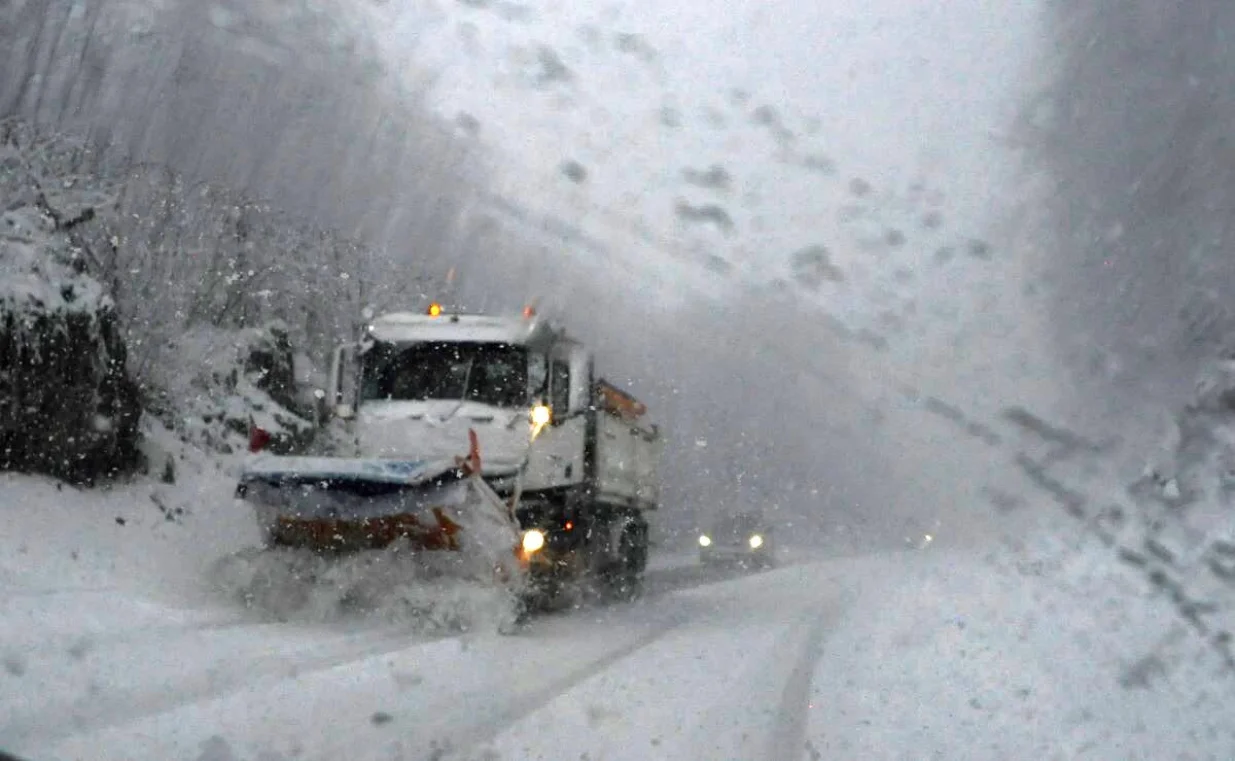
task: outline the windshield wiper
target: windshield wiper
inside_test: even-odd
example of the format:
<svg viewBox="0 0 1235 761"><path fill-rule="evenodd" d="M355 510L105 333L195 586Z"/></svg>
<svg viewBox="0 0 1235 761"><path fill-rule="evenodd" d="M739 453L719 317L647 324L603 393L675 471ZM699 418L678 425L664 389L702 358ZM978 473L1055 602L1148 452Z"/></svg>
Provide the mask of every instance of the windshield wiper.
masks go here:
<svg viewBox="0 0 1235 761"><path fill-rule="evenodd" d="M446 423L456 415L465 403L467 398L467 394L469 389L471 373L476 359L474 354L469 359L465 373L464 384L459 400L455 407L446 415L441 418L440 422Z"/></svg>

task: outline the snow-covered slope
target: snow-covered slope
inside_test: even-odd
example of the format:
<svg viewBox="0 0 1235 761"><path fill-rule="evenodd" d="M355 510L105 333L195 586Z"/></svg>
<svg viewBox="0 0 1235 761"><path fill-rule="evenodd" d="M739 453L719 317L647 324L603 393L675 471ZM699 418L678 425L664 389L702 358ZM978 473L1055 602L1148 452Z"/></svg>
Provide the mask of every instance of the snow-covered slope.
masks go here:
<svg viewBox="0 0 1235 761"><path fill-rule="evenodd" d="M496 191L522 208L547 212L608 242L618 255L655 269L655 259L679 257L695 270L675 272L679 287L718 280L745 289L768 284L789 289L845 321L894 341L920 342L930 325L969 322L971 305L984 308L987 323L1004 318L1022 298L1014 281L1021 267L1002 219L1013 183L1015 157L998 139L1019 93L1009 84L1018 80L1037 18L1030 2L995 11L973 1L913 10L892 2L830 4L827 8L786 3L738 3L717 14L705 5L677 1L654 8L618 3L602 8L561 3L458 2L368 5L384 56L394 70L428 68L435 73L432 103L463 130L496 150L504 180Z"/></svg>
<svg viewBox="0 0 1235 761"><path fill-rule="evenodd" d="M0 577L12 593L49 595L42 602L49 603L59 594L95 590L160 597L183 603L186 590L196 588L209 565L228 552L256 541L256 530L231 502L229 464L187 447L157 424L145 427L143 447L154 468L154 475L92 489L76 489L45 478L8 473L0 475L0 503L6 528L0 553ZM59 625L71 631L92 618L88 605L80 622L76 615L64 617ZM170 473L163 468L170 458Z"/></svg>

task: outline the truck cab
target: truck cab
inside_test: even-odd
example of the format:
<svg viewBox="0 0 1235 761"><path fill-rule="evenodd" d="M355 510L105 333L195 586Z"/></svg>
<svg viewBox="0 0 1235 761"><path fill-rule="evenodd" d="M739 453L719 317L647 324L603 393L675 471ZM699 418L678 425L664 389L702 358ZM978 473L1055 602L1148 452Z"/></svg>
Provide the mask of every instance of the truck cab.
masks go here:
<svg viewBox="0 0 1235 761"><path fill-rule="evenodd" d="M582 346L531 313L521 318L448 314L433 306L426 314L392 313L369 320L359 343L338 348L330 383L335 416L341 420L356 456L392 459L433 459L457 455L469 429L476 431L490 471L507 471L531 456L523 488L531 490L577 483L583 478L582 464L569 457L583 450L581 417L588 407L592 358ZM536 447L529 447L530 416L538 410L549 418L536 437Z"/></svg>

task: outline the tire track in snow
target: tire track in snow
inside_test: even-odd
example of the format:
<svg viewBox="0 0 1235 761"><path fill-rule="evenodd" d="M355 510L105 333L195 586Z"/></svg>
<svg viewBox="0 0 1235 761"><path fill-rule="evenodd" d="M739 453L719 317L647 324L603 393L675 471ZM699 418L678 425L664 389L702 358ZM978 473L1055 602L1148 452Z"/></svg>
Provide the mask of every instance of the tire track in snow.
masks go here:
<svg viewBox="0 0 1235 761"><path fill-rule="evenodd" d="M309 657L294 653L221 664L219 669L205 669L186 676L177 675L162 686L155 688L140 685L72 698L62 697L0 718L0 736L7 744L54 743L79 735L126 725L193 704L221 698L269 680L291 679L400 650L411 645L451 638L414 636L404 631L382 630L370 630L362 643L353 638L348 645ZM685 623L684 619L665 622L625 645L577 667L545 687L537 689L498 709L481 737L490 738L589 677L630 656ZM90 652L117 650L143 642L155 634L190 634L251 628L266 633L285 627L284 623L225 618L84 636ZM640 598L649 603L673 593L738 580L760 573L735 569L732 573L687 574ZM58 647L49 641L34 652L44 655ZM47 716L64 717L53 727L48 726Z"/></svg>
<svg viewBox="0 0 1235 761"><path fill-rule="evenodd" d="M801 564L797 562L781 562L776 567L760 569L735 566L731 568L712 568L696 565L650 571L645 574L643 588L633 600L586 602L575 608L535 613L533 618L541 620L560 620L578 617L580 613L590 610L620 610L628 607L653 604L676 593L703 589L735 581L739 581Z"/></svg>
<svg viewBox="0 0 1235 761"><path fill-rule="evenodd" d="M16 587L6 584L3 589L4 598L11 600L30 598L36 599L67 595L118 593L122 590L117 586L82 586L74 587L70 586L58 587Z"/></svg>
<svg viewBox="0 0 1235 761"><path fill-rule="evenodd" d="M699 588L767 573L777 569L755 569L736 566L730 568L692 565L645 574L645 591L639 597L650 600L660 598L677 592ZM789 567L791 563L783 563L778 568Z"/></svg>
<svg viewBox="0 0 1235 761"><path fill-rule="evenodd" d="M445 754L433 756L444 761L470 761L475 758L489 758L489 755L475 755L508 728L526 719L556 698L656 642L688 622L687 617L677 617L660 624L626 644L590 660L543 686L532 690L514 693L505 705L493 712L478 711L474 713L478 720L475 726L461 729L470 733L470 739L462 746L450 748ZM460 734L460 728L454 727L452 733Z"/></svg>
<svg viewBox="0 0 1235 761"><path fill-rule="evenodd" d="M229 617L206 620L116 629L70 635L56 634L45 637L32 646L22 648L23 657L30 659L82 652L94 653L133 645L148 641L157 641L172 637L199 633L222 632L242 628L256 630L276 631L279 625L242 617Z"/></svg>
<svg viewBox="0 0 1235 761"><path fill-rule="evenodd" d="M405 631L383 629L364 637L348 636L346 645L307 657L296 654L244 660L227 664L220 670L202 670L155 688L145 687L111 690L101 694L87 694L70 701L57 700L49 704L29 704L24 710L5 717L0 725L0 737L11 748L53 744L79 735L121 726L186 706L219 698L268 681L284 681L369 659L429 641L411 636ZM53 724L48 717L60 717Z"/></svg>
<svg viewBox="0 0 1235 761"><path fill-rule="evenodd" d="M807 728L814 675L823 652L824 637L828 629L827 622L830 618L825 611L816 611L802 644L801 649L784 688L777 712L778 721L773 733L767 758L771 761L800 761L808 750L807 739Z"/></svg>
<svg viewBox="0 0 1235 761"><path fill-rule="evenodd" d="M639 595L638 600L653 601L680 592L689 591L760 576L816 561L812 560L788 560L779 557L773 567L763 568L735 564L731 566L707 566L697 564L646 572L644 579L644 591ZM860 556L865 553L837 553L829 558L834 559L851 556Z"/></svg>

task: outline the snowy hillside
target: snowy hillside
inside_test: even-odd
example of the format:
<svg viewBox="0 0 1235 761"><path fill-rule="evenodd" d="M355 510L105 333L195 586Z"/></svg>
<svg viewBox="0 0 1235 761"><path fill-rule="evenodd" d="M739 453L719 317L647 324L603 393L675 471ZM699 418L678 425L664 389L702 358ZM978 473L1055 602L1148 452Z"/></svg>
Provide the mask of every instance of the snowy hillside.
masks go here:
<svg viewBox="0 0 1235 761"><path fill-rule="evenodd" d="M739 3L720 14L685 4L661 10L616 4L607 7L462 1L379 5L370 8L384 58L395 68L428 66L435 76L431 102L460 129L498 152L501 195L589 231L641 265L656 257L677 256L694 266L678 280L720 281L745 290L770 285L822 306L849 325L900 345L922 342L934 326L967 323L969 303L1013 311L1023 294L998 282L1018 277L1020 252L1009 251L996 189L1011 182L1015 156L996 139L1019 93L1005 86L1019 75L1023 34L1005 13L982 12L973 2L908 12L891 3L841 3L799 14L792 4ZM803 31L785 34L799 15ZM1032 12L1024 8L1024 24L1032 28Z"/></svg>
<svg viewBox="0 0 1235 761"><path fill-rule="evenodd" d="M1049 213L1041 228L1042 238L1056 254L1043 263L1054 283L1051 307L1057 352L1067 355L1076 381L1091 388L1077 408L1097 407L1118 426L1137 405L1182 404L1191 396L1190 385L1201 361L1230 351L1235 318L1228 295L1235 281L1230 250L1235 182L1226 126L1235 112L1235 54L1224 33L1235 24L1235 6L1225 0L1188 0L1179 3L1145 4L1080 0L1067 3L1045 3L1038 68L1048 74L1039 91L1025 103L1022 124L1035 164L1050 179L1040 205Z"/></svg>

